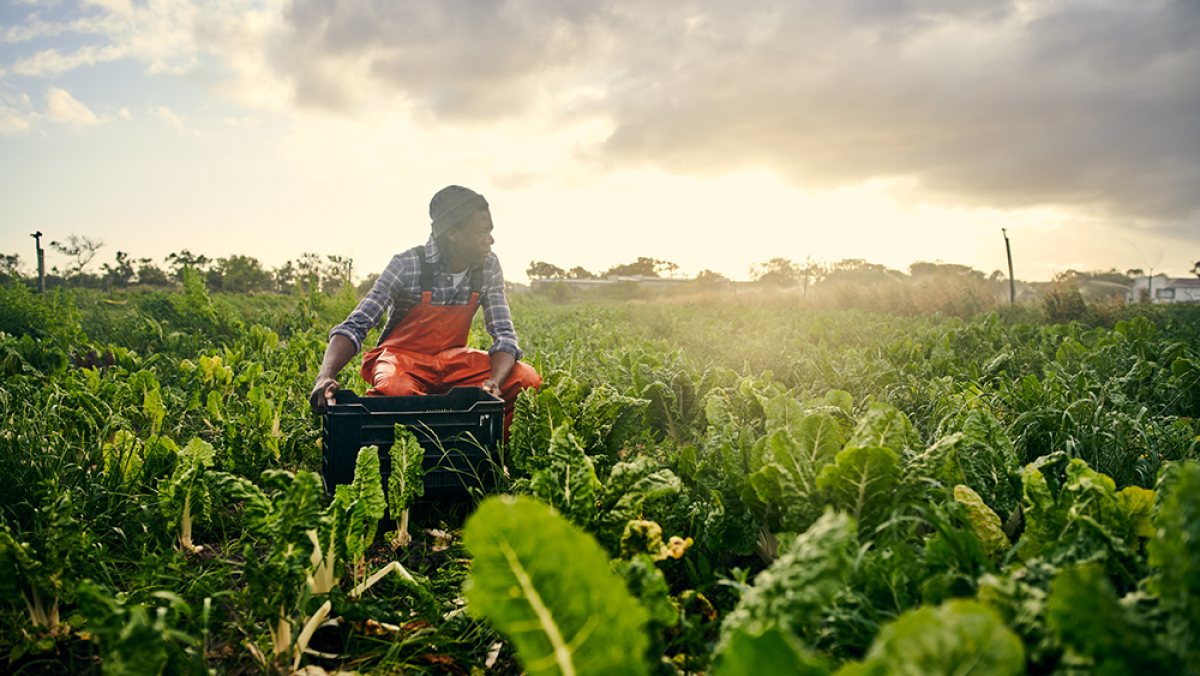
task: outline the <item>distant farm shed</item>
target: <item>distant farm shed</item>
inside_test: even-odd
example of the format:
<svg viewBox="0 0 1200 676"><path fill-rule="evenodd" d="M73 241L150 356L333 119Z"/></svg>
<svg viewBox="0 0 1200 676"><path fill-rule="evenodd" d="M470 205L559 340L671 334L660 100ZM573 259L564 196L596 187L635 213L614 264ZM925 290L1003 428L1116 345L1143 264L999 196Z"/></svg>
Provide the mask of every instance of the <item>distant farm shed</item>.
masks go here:
<svg viewBox="0 0 1200 676"><path fill-rule="evenodd" d="M1137 278L1124 299L1129 302L1142 302L1147 301L1158 304L1195 303L1200 303L1200 278L1172 278L1160 277L1146 278Z"/></svg>

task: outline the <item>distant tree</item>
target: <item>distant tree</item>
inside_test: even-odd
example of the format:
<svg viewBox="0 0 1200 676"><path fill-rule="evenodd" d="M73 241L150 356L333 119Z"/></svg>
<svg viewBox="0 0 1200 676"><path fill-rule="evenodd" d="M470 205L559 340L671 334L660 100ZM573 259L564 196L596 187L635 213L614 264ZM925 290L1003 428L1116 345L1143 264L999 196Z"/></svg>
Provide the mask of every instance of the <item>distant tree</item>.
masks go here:
<svg viewBox="0 0 1200 676"><path fill-rule="evenodd" d="M1196 275L1196 276L1200 277L1200 262L1196 262L1191 270L1192 274Z"/></svg>
<svg viewBox="0 0 1200 676"><path fill-rule="evenodd" d="M988 280L994 282L999 282L1006 281L1007 277L1003 271L999 270L995 270L988 276Z"/></svg>
<svg viewBox="0 0 1200 676"><path fill-rule="evenodd" d="M138 282L142 284L156 286L165 286L169 284L169 279L164 271L155 264L151 258L140 258L138 262L137 274Z"/></svg>
<svg viewBox="0 0 1200 676"><path fill-rule="evenodd" d="M655 268L655 273L666 273L667 276L673 278L677 275L679 268L677 264L667 261L659 261L659 264Z"/></svg>
<svg viewBox="0 0 1200 676"><path fill-rule="evenodd" d="M804 264L800 267L799 271L803 287L803 294L806 298L808 290L811 286L820 282L828 275L828 267L824 262L813 260L810 256L806 256Z"/></svg>
<svg viewBox="0 0 1200 676"><path fill-rule="evenodd" d="M276 268L271 272L274 279L274 286L277 291L284 294L290 294L295 290L296 286L297 269L293 261L289 260L282 266Z"/></svg>
<svg viewBox="0 0 1200 676"><path fill-rule="evenodd" d="M265 270L257 259L250 256L234 255L227 258L220 258L209 272L210 287L229 293L250 293L264 290L269 286L271 279L270 273ZM220 280L219 285L214 283L213 272L218 273Z"/></svg>
<svg viewBox="0 0 1200 676"><path fill-rule="evenodd" d="M629 276L658 277L657 271L664 265L670 265L668 262L646 257L640 257L635 261L628 264L614 266L603 273L600 277L607 277L612 275Z"/></svg>
<svg viewBox="0 0 1200 676"><path fill-rule="evenodd" d="M945 263L940 261L930 262L914 262L909 267L910 275L915 278L937 276L956 276L974 278L980 280L984 279L986 274L967 265Z"/></svg>
<svg viewBox="0 0 1200 676"><path fill-rule="evenodd" d="M1135 279L1146 276L1145 270L1140 268L1134 268L1126 271L1126 275L1130 277Z"/></svg>
<svg viewBox="0 0 1200 676"><path fill-rule="evenodd" d="M84 284L83 274L86 268L94 258L98 250L104 246L103 241L86 236L70 234L66 242L51 241L50 245L55 251L72 259L72 262L63 275L69 278L75 276L77 286Z"/></svg>
<svg viewBox="0 0 1200 676"><path fill-rule="evenodd" d="M322 289L326 294L337 294L343 286L353 284L354 268L353 259L334 255L327 255L328 263L325 267Z"/></svg>
<svg viewBox="0 0 1200 676"><path fill-rule="evenodd" d="M190 269L203 273L205 269L212 261L201 253L200 255L192 254L189 250L185 249L178 252L169 254L164 260L170 270L172 278L181 283L183 279L184 270Z"/></svg>
<svg viewBox="0 0 1200 676"><path fill-rule="evenodd" d="M764 263L752 265L750 272L751 277L754 281L764 284L769 284L779 286L796 286L801 280L801 269L794 261L783 257L775 257Z"/></svg>
<svg viewBox="0 0 1200 676"><path fill-rule="evenodd" d="M529 268L525 272L530 279L542 279L561 278L565 277L567 273L561 268L555 265L541 261L531 261Z"/></svg>
<svg viewBox="0 0 1200 676"><path fill-rule="evenodd" d="M105 273L103 278L105 283L106 288L113 286L119 286L126 289L136 273L134 269L132 260L128 254L119 250L115 256L115 265L103 264L102 267Z"/></svg>
<svg viewBox="0 0 1200 676"><path fill-rule="evenodd" d="M580 266L576 266L567 273L567 277L571 279L581 280L586 279L595 279L596 275Z"/></svg>
<svg viewBox="0 0 1200 676"><path fill-rule="evenodd" d="M828 273L824 281L829 282L844 282L863 285L873 284L895 278L899 273L880 264L870 263L863 259L844 259L831 265Z"/></svg>
<svg viewBox="0 0 1200 676"><path fill-rule="evenodd" d="M296 263L297 271L297 280L303 293L308 293L310 288L310 284L315 285L318 289L324 272L324 265L319 255L315 253L303 253Z"/></svg>
<svg viewBox="0 0 1200 676"><path fill-rule="evenodd" d="M1127 273L1123 273L1115 269L1097 270L1076 273L1080 279L1097 281L1128 285L1132 283L1133 279Z"/></svg>
<svg viewBox="0 0 1200 676"><path fill-rule="evenodd" d="M0 254L0 268L5 276L13 276L22 277L22 267L19 254Z"/></svg>
<svg viewBox="0 0 1200 676"><path fill-rule="evenodd" d="M219 292L224 291L224 277L221 269L216 263L207 270L198 274L202 275L207 289L211 292Z"/></svg>
<svg viewBox="0 0 1200 676"><path fill-rule="evenodd" d="M696 275L695 280L701 282L709 283L728 282L728 278L721 274L708 269L705 269Z"/></svg>

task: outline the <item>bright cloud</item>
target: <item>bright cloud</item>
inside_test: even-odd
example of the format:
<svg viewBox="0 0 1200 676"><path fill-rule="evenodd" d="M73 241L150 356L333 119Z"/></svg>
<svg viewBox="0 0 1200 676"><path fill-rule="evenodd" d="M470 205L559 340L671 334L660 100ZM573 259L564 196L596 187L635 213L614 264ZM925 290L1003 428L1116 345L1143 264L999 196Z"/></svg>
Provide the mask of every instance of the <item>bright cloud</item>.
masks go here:
<svg viewBox="0 0 1200 676"><path fill-rule="evenodd" d="M83 48L65 55L55 49L44 50L31 56L20 59L13 65L13 73L33 77L52 77L82 66L103 62L116 60L123 57L126 52L122 47L114 46L96 47L92 46Z"/></svg>
<svg viewBox="0 0 1200 676"><path fill-rule="evenodd" d="M78 127L95 125L100 123L99 118L85 105L72 97L67 91L57 88L51 88L47 95L47 116L52 121Z"/></svg>
<svg viewBox="0 0 1200 676"><path fill-rule="evenodd" d="M752 0L742 3L526 0L466 6L417 0L368 0L352 3L297 0L286 9L288 32L274 63L294 84L297 104L344 112L395 96L447 125L490 124L549 112L560 125L591 116L610 120L613 134L584 152L589 161L614 168L652 167L683 175L718 176L753 168L770 168L802 188L831 189L879 179L911 179L919 198L950 204L1019 208L1052 205L1150 221L1185 219L1200 210L1200 158L1192 150L1200 139L1200 6L1191 0L1139 2L1053 0L1035 5L927 0L900 3ZM563 93L591 91L586 99Z"/></svg>
<svg viewBox="0 0 1200 676"><path fill-rule="evenodd" d="M133 10L133 6L131 0L85 0L85 4L95 5L103 8L111 12L123 14L130 14Z"/></svg>
<svg viewBox="0 0 1200 676"><path fill-rule="evenodd" d="M177 114L165 106L154 106L151 112L166 124L175 129L181 131L188 131L184 117Z"/></svg>

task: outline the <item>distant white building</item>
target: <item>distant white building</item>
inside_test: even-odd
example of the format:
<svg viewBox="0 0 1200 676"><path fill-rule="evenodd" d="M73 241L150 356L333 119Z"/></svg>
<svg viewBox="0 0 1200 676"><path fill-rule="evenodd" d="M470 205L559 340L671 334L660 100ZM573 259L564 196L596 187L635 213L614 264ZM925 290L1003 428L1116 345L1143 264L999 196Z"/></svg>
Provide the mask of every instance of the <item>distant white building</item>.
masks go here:
<svg viewBox="0 0 1200 676"><path fill-rule="evenodd" d="M1126 297L1126 302L1140 302L1144 300L1154 303L1168 304L1173 303L1200 303L1200 278L1174 278L1158 277L1148 278L1142 277L1135 280Z"/></svg>
<svg viewBox="0 0 1200 676"><path fill-rule="evenodd" d="M574 279L558 278L536 279L531 280L531 288L535 290L543 286L561 284L578 289L584 290L617 285L623 283L631 283L650 288L677 288L691 280L685 277L666 278L640 275L620 276L613 274L605 278L587 279Z"/></svg>

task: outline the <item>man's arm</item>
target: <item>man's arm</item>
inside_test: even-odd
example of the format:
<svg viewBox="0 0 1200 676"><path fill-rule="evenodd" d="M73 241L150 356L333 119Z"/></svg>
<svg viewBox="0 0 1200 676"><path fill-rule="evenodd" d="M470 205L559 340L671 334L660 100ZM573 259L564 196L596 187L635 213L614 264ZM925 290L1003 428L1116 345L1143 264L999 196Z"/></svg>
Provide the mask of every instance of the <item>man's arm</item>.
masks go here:
<svg viewBox="0 0 1200 676"><path fill-rule="evenodd" d="M405 280L413 276L411 260L406 263L406 257L415 259L415 251L411 250L393 257L372 288L346 320L331 330L329 342L310 397L310 405L315 415L322 415L327 409L326 399L331 397L340 389L336 381L337 375L362 347L362 343L370 330L393 304L398 289L404 288Z"/></svg>
<svg viewBox="0 0 1200 676"><path fill-rule="evenodd" d="M353 358L357 351L355 344L347 337L341 334L334 334L329 342L312 391L309 400L314 415L323 415L327 409L327 399L331 399L340 388L336 380L337 375L346 364Z"/></svg>
<svg viewBox="0 0 1200 676"><path fill-rule="evenodd" d="M505 293L503 273L498 260L493 252L485 268L485 286L481 301L486 329L493 339L493 343L488 352L494 358L497 353L502 351L510 354L514 361L521 359L523 353L518 344L518 338L514 328ZM504 382L501 378L498 382Z"/></svg>
<svg viewBox="0 0 1200 676"><path fill-rule="evenodd" d="M516 359L511 353L504 351L497 351L490 354L491 364L491 372L489 376L481 385L482 389L497 397L501 397L501 386L513 369Z"/></svg>

